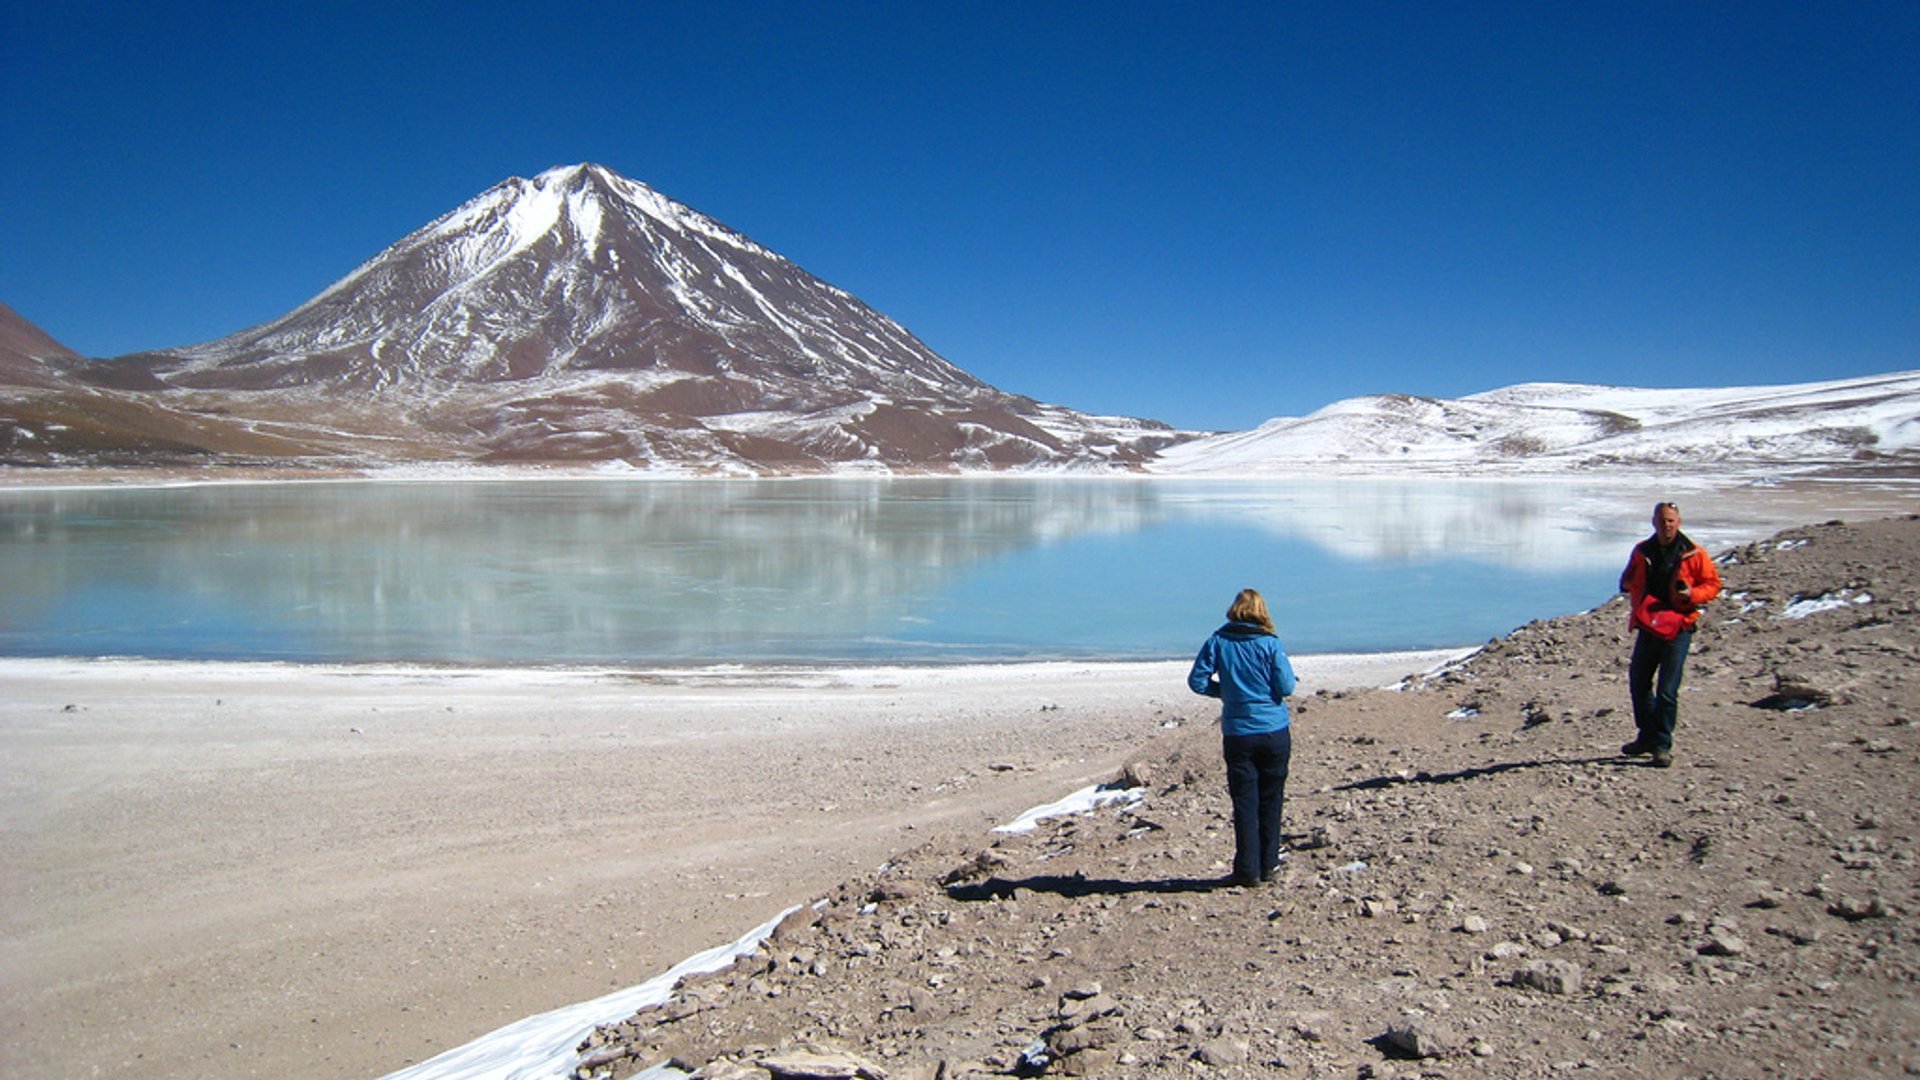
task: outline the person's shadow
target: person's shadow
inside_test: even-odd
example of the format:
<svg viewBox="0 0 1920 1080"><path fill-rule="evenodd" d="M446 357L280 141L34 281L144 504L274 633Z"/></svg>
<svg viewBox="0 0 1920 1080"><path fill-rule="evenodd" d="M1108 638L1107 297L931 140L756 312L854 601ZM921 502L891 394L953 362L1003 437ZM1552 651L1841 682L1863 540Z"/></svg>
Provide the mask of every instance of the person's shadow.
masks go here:
<svg viewBox="0 0 1920 1080"><path fill-rule="evenodd" d="M1215 877L1131 881L1108 878L1092 878L1075 875L1040 875L1015 879L991 877L982 882L949 886L946 891L950 899L973 902L1010 898L1020 891L1050 893L1069 898L1108 895L1200 893L1233 887L1231 879Z"/></svg>
<svg viewBox="0 0 1920 1080"><path fill-rule="evenodd" d="M1436 785L1464 782L1518 770L1556 766L1570 766L1591 765L1611 762L1627 763L1631 760L1615 755L1601 755L1587 758L1557 758L1528 761L1506 762L1443 773L1420 771L1409 777L1394 775L1375 777L1333 787L1333 791L1375 790L1410 784Z"/></svg>
<svg viewBox="0 0 1920 1080"><path fill-rule="evenodd" d="M956 901L975 902L1011 898L1021 891L1053 894L1068 898L1111 895L1202 893L1237 887L1231 877L1181 878L1133 881L1071 874L1005 878L996 875L980 882L947 886L947 895ZM1334 791L1376 790L1404 785L1461 783L1518 770L1630 762L1614 754L1582 758L1558 758L1499 763L1436 774L1422 771L1408 777L1393 775L1375 777L1333 787ZM1287 839L1292 851L1307 851L1325 844L1297 844L1313 834L1288 834Z"/></svg>

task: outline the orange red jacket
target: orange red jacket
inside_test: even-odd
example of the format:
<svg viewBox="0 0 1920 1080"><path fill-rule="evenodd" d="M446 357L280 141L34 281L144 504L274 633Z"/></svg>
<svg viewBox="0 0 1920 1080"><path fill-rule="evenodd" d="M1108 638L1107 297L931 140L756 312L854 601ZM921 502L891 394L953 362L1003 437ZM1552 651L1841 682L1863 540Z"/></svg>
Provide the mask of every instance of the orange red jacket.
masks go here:
<svg viewBox="0 0 1920 1080"><path fill-rule="evenodd" d="M1722 582L1712 558L1681 532L1673 541L1681 546L1682 554L1673 579L1674 584L1685 582L1690 590L1690 601L1677 603L1670 587L1664 584L1658 586L1666 595L1656 594L1657 599L1669 605L1683 616L1683 629L1692 630L1698 622L1702 608L1721 592ZM1620 578L1620 589L1629 594L1629 611L1636 609L1649 588L1647 576L1653 561L1649 549L1658 543L1652 536L1636 545Z"/></svg>

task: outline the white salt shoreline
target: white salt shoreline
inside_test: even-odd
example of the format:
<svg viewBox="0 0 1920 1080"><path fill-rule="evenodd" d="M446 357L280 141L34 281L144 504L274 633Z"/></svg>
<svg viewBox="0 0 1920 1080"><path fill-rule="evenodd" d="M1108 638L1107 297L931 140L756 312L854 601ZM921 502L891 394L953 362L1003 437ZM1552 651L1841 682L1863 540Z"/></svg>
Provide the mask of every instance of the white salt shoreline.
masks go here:
<svg viewBox="0 0 1920 1080"><path fill-rule="evenodd" d="M349 679L364 685L419 685L425 683L502 687L558 687L611 681L627 686L641 685L703 687L864 688L911 685L951 687L991 683L1028 682L1097 673L1123 680L1144 679L1163 680L1170 671L1184 675L1188 660L1047 660L960 664L723 664L688 666L481 666L307 663L271 661L170 660L129 657L0 657L0 680L9 677L110 683L157 680L259 682L285 686L300 679ZM1462 657L1478 646L1457 646L1437 649L1290 655L1301 676L1330 689L1372 685Z"/></svg>

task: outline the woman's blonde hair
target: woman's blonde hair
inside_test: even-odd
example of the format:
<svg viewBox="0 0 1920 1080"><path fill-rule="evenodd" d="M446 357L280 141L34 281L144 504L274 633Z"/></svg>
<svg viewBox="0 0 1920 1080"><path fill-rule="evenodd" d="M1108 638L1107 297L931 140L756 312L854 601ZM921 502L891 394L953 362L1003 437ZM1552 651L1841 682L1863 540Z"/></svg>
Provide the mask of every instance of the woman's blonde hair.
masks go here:
<svg viewBox="0 0 1920 1080"><path fill-rule="evenodd" d="M1240 591L1226 613L1229 621L1254 625L1270 633L1275 631L1264 597L1256 590L1249 588Z"/></svg>

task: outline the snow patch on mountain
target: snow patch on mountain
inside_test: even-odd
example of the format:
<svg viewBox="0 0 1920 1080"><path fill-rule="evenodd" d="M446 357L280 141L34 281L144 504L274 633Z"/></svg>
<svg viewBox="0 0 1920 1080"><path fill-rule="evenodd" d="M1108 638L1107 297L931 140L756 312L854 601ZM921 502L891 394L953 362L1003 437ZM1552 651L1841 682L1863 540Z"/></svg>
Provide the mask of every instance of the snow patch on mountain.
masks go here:
<svg viewBox="0 0 1920 1080"><path fill-rule="evenodd" d="M1920 371L1793 385L1670 390L1559 383L1524 384L1455 399L1380 395L1338 401L1305 417L1272 419L1251 431L1216 435L1166 449L1148 466L1153 472L1182 475L1282 475L1331 470L1484 473L1531 473L1646 465L1781 470L1920 456Z"/></svg>

